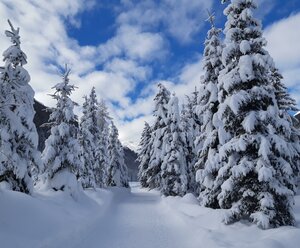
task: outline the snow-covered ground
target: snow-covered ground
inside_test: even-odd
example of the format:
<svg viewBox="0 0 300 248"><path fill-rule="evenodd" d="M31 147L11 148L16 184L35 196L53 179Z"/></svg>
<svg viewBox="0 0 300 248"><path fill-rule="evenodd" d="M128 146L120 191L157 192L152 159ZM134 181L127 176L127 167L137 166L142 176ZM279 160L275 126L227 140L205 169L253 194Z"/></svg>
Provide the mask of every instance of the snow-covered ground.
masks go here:
<svg viewBox="0 0 300 248"><path fill-rule="evenodd" d="M32 197L21 193L3 190L0 191L0 247L7 248L54 248L58 247L71 248L100 248L169 248L233 247L242 248L246 247L281 248L295 248L300 246L300 196L296 197L295 213L298 227L285 227L263 231L248 223L237 223L228 226L221 223L223 210L216 210L200 207L196 199L189 194L182 198L178 197L168 197L162 198L157 191L148 191L140 188L138 183L131 183L131 189L108 188L110 189L87 190L75 200L64 193L47 191L36 193Z"/></svg>

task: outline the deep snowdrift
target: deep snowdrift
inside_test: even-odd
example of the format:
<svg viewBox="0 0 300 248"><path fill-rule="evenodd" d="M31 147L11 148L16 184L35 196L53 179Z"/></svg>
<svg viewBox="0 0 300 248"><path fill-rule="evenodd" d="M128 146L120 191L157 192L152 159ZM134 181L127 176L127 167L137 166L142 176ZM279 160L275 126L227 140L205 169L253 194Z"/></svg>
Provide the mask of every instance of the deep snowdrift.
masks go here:
<svg viewBox="0 0 300 248"><path fill-rule="evenodd" d="M91 190L87 190L75 199L62 192L45 191L36 193L32 196L6 190L0 190L0 232L1 248L34 248L71 247L80 248L84 247L119 248L163 248L235 247L239 248L244 247L267 248L298 247L300 240L300 196L296 196L295 214L298 227L283 227L264 231L249 223L237 223L228 226L221 223L223 210L216 210L200 207L196 199L189 194L182 198L178 197L161 197L157 191L148 191L144 189L140 189L138 184L132 182L131 190L114 188Z"/></svg>

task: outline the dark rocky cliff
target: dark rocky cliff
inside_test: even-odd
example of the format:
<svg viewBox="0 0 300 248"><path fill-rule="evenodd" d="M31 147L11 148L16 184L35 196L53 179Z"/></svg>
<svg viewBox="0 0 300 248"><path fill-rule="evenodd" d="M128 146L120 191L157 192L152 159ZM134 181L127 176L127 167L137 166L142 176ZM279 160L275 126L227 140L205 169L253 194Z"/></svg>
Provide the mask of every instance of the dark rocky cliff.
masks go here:
<svg viewBox="0 0 300 248"><path fill-rule="evenodd" d="M36 126L39 137L39 141L38 148L42 152L45 146L45 141L48 137L50 135L50 131L49 127L42 127L42 125L48 122L50 113L46 111L47 107L35 100L34 103L34 108L36 113L34 118L34 122Z"/></svg>
<svg viewBox="0 0 300 248"><path fill-rule="evenodd" d="M125 164L126 164L128 168L128 172L130 181L137 181L138 167L138 162L136 161L137 157L137 155L134 151L127 147L124 147L125 160Z"/></svg>
<svg viewBox="0 0 300 248"><path fill-rule="evenodd" d="M300 128L300 112L298 112L293 116L296 118L293 118L293 122L295 126L295 127Z"/></svg>

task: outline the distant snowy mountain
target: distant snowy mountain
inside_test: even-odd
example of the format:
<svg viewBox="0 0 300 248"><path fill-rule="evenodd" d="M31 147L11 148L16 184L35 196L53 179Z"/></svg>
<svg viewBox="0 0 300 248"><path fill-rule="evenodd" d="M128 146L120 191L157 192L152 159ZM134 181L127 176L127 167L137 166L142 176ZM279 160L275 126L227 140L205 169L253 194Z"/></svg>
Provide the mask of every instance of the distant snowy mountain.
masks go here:
<svg viewBox="0 0 300 248"><path fill-rule="evenodd" d="M50 133L50 128L48 127L44 127L42 126L43 124L48 122L49 117L50 113L46 111L47 107L41 103L35 100L34 104L35 112L36 112L34 120L35 125L36 125L39 137L39 142L38 149L42 152L45 146L45 141L48 137ZM137 161L136 163L137 155L135 151L134 151L130 145L126 144L124 147L125 161L126 166L127 165L128 169L129 179L132 181L137 181L138 165Z"/></svg>
<svg viewBox="0 0 300 248"><path fill-rule="evenodd" d="M130 142L126 141L128 142L124 142L123 145L123 146L128 148L136 153L138 149L137 145L135 143L128 141Z"/></svg>

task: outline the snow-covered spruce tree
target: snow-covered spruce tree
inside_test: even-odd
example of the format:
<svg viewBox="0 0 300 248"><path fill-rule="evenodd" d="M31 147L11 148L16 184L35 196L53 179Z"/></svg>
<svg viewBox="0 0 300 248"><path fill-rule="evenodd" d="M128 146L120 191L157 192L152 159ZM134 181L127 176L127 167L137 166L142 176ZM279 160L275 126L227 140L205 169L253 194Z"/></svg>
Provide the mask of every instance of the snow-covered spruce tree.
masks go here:
<svg viewBox="0 0 300 248"><path fill-rule="evenodd" d="M88 129L92 136L91 135L92 140L91 141L93 145L93 150L90 158L93 165L91 169L92 169L94 175L95 185L95 186L99 187L103 187L103 171L104 169L99 158L99 150L101 150L101 147L99 147L99 141L101 133L100 126L99 128L98 121L98 104L96 92L95 87L93 87L87 100L87 114L86 118L88 121Z"/></svg>
<svg viewBox="0 0 300 248"><path fill-rule="evenodd" d="M79 180L82 184L83 188L88 188L90 187L95 188L95 183L94 166L96 163L96 157L95 155L96 147L94 135L91 131L95 128L92 118L88 118L92 115L88 111L90 110L89 105L89 100L85 95L83 106L83 114L80 121L79 128L79 134L78 139L80 144L81 150L82 167L80 169Z"/></svg>
<svg viewBox="0 0 300 248"><path fill-rule="evenodd" d="M139 181L141 184L141 186L147 188L148 184L147 179L148 179L147 170L149 165L150 157L150 153L152 148L151 139L151 130L152 132L150 125L146 122L142 133L141 138L139 145L138 154L139 169L138 176Z"/></svg>
<svg viewBox="0 0 300 248"><path fill-rule="evenodd" d="M32 188L32 181L31 174L34 170L36 174L41 167L40 154L37 150L38 140L38 135L33 120L35 112L33 107L34 99L34 92L29 84L30 78L29 74L23 67L27 62L25 53L21 50L19 30L14 28L10 21L8 22L12 30L4 32L11 40L12 44L3 54L5 65L0 68L0 98L1 102L0 111L0 165L0 184L6 184L10 189L31 194Z"/></svg>
<svg viewBox="0 0 300 248"><path fill-rule="evenodd" d="M157 94L154 99L155 105L154 115L155 119L154 125L152 127L151 144L153 144L150 156L150 160L148 168L146 172L148 176L147 183L150 189L160 188L160 179L161 181L160 175L161 167L165 152L163 150L163 142L164 134L166 130L167 123L168 103L170 99L170 93L162 84L158 84L159 90Z"/></svg>
<svg viewBox="0 0 300 248"><path fill-rule="evenodd" d="M290 115L288 111L297 111L296 102L290 95L287 88L282 81L284 77L280 73L278 69L274 67L275 68L271 68L269 78L270 82L274 85L275 91L275 96L280 112L281 117L289 121L293 124L291 132L291 137L292 145L290 148L292 151L294 164L293 168L294 174L298 176L296 179L297 182L299 179L300 163L300 133L299 129L295 127L294 123L298 121L294 117Z"/></svg>
<svg viewBox="0 0 300 248"><path fill-rule="evenodd" d="M95 173L96 175L96 179L97 185L102 186L106 186L108 183L108 168L109 160L108 147L109 141L108 137L109 129L109 123L111 122L111 118L107 109L105 102L103 100L98 104L97 111L97 124L99 131L98 141L97 154L97 162L99 171Z"/></svg>
<svg viewBox="0 0 300 248"><path fill-rule="evenodd" d="M227 17L225 32L225 47L222 54L222 58L225 69L220 72L219 81L226 92L225 99L220 103L218 114L225 128L219 128L221 145L219 152L222 165L216 178L215 188L221 186L221 191L218 197L220 207L228 210L224 220L226 224L245 218L251 220L262 228L274 227L294 224L294 219L291 208L294 193L293 156L291 148L291 123L280 116L280 112L276 100L274 87L269 80L269 71L273 66L273 62L269 55L264 49L266 42L262 35L260 23L252 15L252 9L257 8L252 0L232 0L224 12ZM212 191L218 190L212 187Z"/></svg>
<svg viewBox="0 0 300 248"><path fill-rule="evenodd" d="M210 15L209 20L211 24L211 28L208 32L205 44L203 59L203 65L204 74L201 80L202 88L203 88L199 95L199 102L197 108L197 113L202 119L201 133L200 134L198 140L202 145L201 150L198 151L196 164L194 165L197 172L197 181L200 192L199 198L204 206L215 208L218 208L217 193L219 192L211 192L211 189L218 171L220 168L220 164L218 161L219 135L218 131L219 121L217 114L219 105L218 92L218 78L220 71L224 68L222 62L222 52L223 46L219 37L222 30L215 27L214 22L214 16Z"/></svg>
<svg viewBox="0 0 300 248"><path fill-rule="evenodd" d="M280 73L278 69L274 67L270 69L270 73L269 78L275 89L275 95L277 103L278 106L280 110L290 111L297 111L296 102L290 95L287 88L282 81L283 77Z"/></svg>
<svg viewBox="0 0 300 248"><path fill-rule="evenodd" d="M196 179L195 181L196 176L195 169L194 164L195 166L196 153L195 144L195 140L197 136L197 128L198 124L196 124L193 115L194 115L193 106L189 97L187 97L188 101L187 104L183 104L180 116L182 130L184 133L186 145L187 153L186 159L187 165L187 192L190 192L195 193L196 191Z"/></svg>
<svg viewBox="0 0 300 248"><path fill-rule="evenodd" d="M128 188L129 186L129 182L128 169L126 164L125 163L125 158L124 149L119 139L117 141L117 146L120 156L120 160L121 168L120 166L121 172L121 186L124 187Z"/></svg>
<svg viewBox="0 0 300 248"><path fill-rule="evenodd" d="M202 124L202 118L197 113L197 108L199 99L199 95L200 93L196 86L194 90L189 97L188 95L187 98L187 103L188 109L193 120L193 129L194 136L198 136L200 132L200 128Z"/></svg>
<svg viewBox="0 0 300 248"><path fill-rule="evenodd" d="M128 180L128 174L126 165L125 165L123 148L118 138L118 131L116 127L112 121L111 123L109 137L109 141L108 150L109 158L108 171L107 169L108 175L107 186L129 187Z"/></svg>
<svg viewBox="0 0 300 248"><path fill-rule="evenodd" d="M48 187L57 190L61 190L76 194L78 186L76 177L81 169L80 146L77 138L78 128L76 127L77 117L73 111L75 103L70 98L71 93L75 90L75 86L69 84L69 77L70 69L66 67L62 77L62 82L57 84L54 86L55 92L52 96L57 102L55 108L51 110L52 112L49 118L49 122L47 125L51 126L51 133L45 143L45 148L42 154L42 158L45 166L45 176L47 181Z"/></svg>
<svg viewBox="0 0 300 248"><path fill-rule="evenodd" d="M178 98L174 95L171 98L168 104L167 124L163 139L164 152L163 155L163 161L161 167L161 174L160 189L163 195L168 196L181 196L185 194L187 190L187 165L186 158L188 152L186 146L186 141L185 136L180 124L180 118L178 102Z"/></svg>

